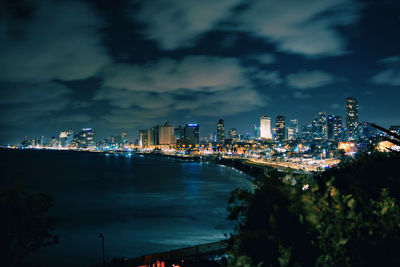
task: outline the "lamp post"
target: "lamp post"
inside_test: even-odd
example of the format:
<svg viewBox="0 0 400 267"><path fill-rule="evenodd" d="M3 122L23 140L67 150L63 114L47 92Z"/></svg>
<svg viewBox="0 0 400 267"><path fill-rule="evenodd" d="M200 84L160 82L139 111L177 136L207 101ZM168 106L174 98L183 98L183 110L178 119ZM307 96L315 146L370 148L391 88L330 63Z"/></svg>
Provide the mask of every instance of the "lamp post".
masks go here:
<svg viewBox="0 0 400 267"><path fill-rule="evenodd" d="M99 234L99 238L103 239L102 240L102 256L103 266L107 265L106 264L105 259L104 244L104 235L105 234L101 233Z"/></svg>

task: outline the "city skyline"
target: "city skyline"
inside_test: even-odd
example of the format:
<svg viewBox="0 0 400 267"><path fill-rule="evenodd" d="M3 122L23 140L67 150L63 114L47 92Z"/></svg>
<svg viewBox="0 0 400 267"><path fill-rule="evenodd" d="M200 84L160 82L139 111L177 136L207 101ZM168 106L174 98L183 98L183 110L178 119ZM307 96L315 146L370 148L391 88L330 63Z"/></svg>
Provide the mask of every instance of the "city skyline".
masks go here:
<svg viewBox="0 0 400 267"><path fill-rule="evenodd" d="M285 116L287 126L292 118L297 118L299 128L311 122L319 112L340 116L345 126L345 102L347 97L355 97L359 103L359 122L370 121L386 127L400 124L397 99L400 85L400 39L395 27L399 21L396 11L400 8L398 1L253 1L249 3L240 0L215 2L207 1L153 1L139 2L131 0L119 1L117 5L107 1L11 1L2 7L0 27L0 127L0 144L17 144L23 136L35 137L56 135L67 129L93 128L99 138L126 132L129 137L137 137L140 129L149 128L167 121L173 126L195 123L201 125L200 136L206 136L216 131L216 121L223 117L227 136L229 129L234 128L240 133L253 132L253 124L259 124L260 116L265 114L271 117L273 128L278 115Z"/></svg>

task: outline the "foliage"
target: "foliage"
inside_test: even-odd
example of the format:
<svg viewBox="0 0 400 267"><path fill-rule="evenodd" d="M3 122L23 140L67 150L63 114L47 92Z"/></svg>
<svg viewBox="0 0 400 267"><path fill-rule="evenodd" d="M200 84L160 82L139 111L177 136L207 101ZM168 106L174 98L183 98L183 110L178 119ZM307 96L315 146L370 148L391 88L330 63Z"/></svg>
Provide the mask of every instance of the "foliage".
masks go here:
<svg viewBox="0 0 400 267"><path fill-rule="evenodd" d="M237 266L357 266L361 265L400 266L400 256L397 252L400 239L399 175L398 168L399 156L394 153L362 154L353 161L344 163L339 166L314 177L313 181L306 179L310 184L310 190L303 191L286 183L282 173L273 172L262 178L254 179L254 190L238 189L233 192L229 204L229 218L237 222L232 238L231 252L233 259L230 265Z"/></svg>
<svg viewBox="0 0 400 267"><path fill-rule="evenodd" d="M50 245L54 243L58 243L58 238L50 232L54 229L55 219L47 216L47 213L52 204L53 199L51 195L43 193L28 195L25 186L21 184L16 184L11 188L0 193L0 241L1 261L7 266L17 266L22 265L22 261L28 254L37 250L41 247Z"/></svg>

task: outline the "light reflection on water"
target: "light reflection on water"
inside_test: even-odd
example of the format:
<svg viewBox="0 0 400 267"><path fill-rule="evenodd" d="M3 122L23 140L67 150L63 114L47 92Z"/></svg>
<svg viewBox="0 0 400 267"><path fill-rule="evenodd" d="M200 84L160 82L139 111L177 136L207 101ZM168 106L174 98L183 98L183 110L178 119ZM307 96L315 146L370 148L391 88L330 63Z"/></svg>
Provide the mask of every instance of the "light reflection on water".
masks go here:
<svg viewBox="0 0 400 267"><path fill-rule="evenodd" d="M101 261L100 240L97 236L101 232L105 234L106 257L121 256L132 257L148 253L221 240L233 227L226 219L226 206L230 191L239 186L249 186L250 178L232 169L209 163L187 162L159 157L140 157L133 155L75 153L66 151L12 151L1 153L1 161L5 176L12 180L19 178L35 191L52 192L55 200L52 213L60 219L55 229L61 240L59 245L39 250L31 259L46 266L60 266L60 258L65 266L86 266ZM13 170L18 166L18 174Z"/></svg>

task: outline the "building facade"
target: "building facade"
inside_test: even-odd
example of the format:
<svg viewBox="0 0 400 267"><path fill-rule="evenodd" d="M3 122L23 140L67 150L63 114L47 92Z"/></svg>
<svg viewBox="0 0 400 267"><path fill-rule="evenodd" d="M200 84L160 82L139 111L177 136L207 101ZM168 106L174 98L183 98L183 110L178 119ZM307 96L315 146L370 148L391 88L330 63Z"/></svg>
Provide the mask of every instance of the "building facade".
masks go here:
<svg viewBox="0 0 400 267"><path fill-rule="evenodd" d="M260 122L259 135L261 138L268 139L272 139L271 122L271 117L269 116L264 115L260 117Z"/></svg>
<svg viewBox="0 0 400 267"><path fill-rule="evenodd" d="M285 117L282 115L278 115L276 119L276 137L279 141L283 141L286 140L286 126Z"/></svg>
<svg viewBox="0 0 400 267"><path fill-rule="evenodd" d="M346 100L345 108L346 124L346 139L349 141L357 140L358 138L358 130L359 126L358 113L358 102L355 98L349 97Z"/></svg>
<svg viewBox="0 0 400 267"><path fill-rule="evenodd" d="M218 120L217 129L217 142L220 143L224 143L225 137L224 120L225 119L220 119Z"/></svg>

